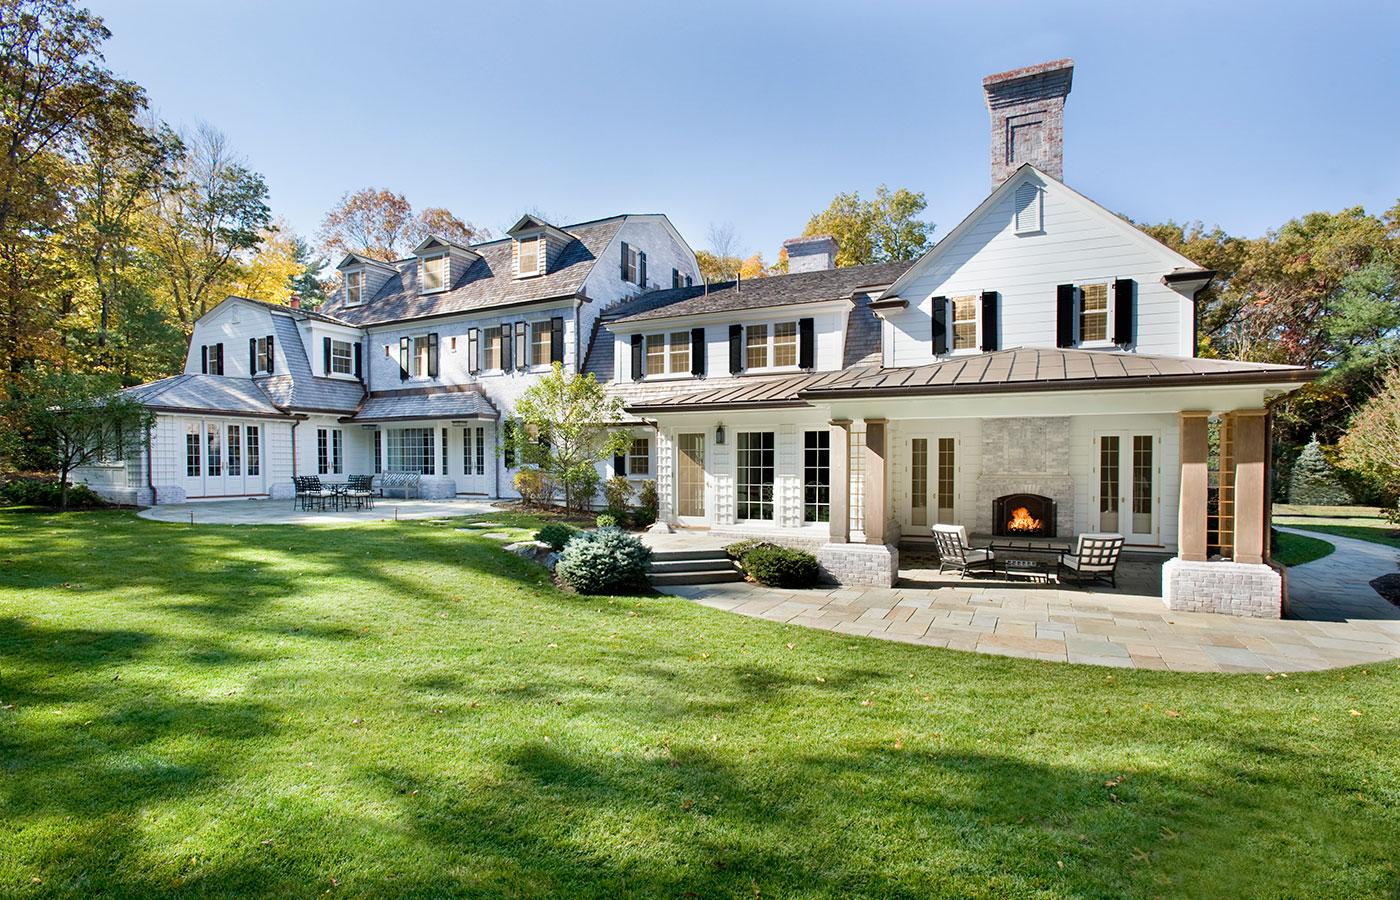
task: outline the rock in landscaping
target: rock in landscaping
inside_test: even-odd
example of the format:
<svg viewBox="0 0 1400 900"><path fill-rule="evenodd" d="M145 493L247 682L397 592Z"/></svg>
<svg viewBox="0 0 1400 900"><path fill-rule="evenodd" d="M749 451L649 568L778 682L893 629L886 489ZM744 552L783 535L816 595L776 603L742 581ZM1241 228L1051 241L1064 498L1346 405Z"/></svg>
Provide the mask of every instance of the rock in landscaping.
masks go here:
<svg viewBox="0 0 1400 900"><path fill-rule="evenodd" d="M481 537L501 541L509 541L512 539L512 535L504 532L485 532L478 535Z"/></svg>

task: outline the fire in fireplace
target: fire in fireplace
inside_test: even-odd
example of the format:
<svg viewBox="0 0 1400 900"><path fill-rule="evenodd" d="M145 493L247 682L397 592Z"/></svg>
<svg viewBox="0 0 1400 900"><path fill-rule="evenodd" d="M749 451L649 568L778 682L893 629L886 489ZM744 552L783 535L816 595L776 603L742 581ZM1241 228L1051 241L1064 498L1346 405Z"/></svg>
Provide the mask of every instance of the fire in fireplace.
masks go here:
<svg viewBox="0 0 1400 900"><path fill-rule="evenodd" d="M1055 501L1051 498L1035 494L1022 493L1001 496L994 501L993 522L994 536L1013 537L1054 537L1056 533L1056 518Z"/></svg>

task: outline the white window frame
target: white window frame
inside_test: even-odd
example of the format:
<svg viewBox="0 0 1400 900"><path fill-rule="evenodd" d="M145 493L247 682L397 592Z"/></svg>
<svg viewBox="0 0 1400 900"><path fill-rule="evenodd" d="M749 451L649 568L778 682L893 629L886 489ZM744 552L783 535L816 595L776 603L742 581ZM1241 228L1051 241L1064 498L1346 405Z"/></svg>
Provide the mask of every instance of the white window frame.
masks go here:
<svg viewBox="0 0 1400 900"><path fill-rule="evenodd" d="M329 361L329 370L332 375L354 377L354 357L353 342L331 338L331 357ZM344 351L343 359L337 352L342 347ZM338 364L343 361L344 369L338 368Z"/></svg>
<svg viewBox="0 0 1400 900"><path fill-rule="evenodd" d="M1113 328L1115 308L1114 284L1115 278L1092 278L1075 285L1075 306L1074 325L1076 346L1088 348L1102 348L1113 347ZM1089 340L1084 337L1083 321L1084 317L1084 287L1102 285L1105 291L1105 306L1102 312L1104 319L1104 335L1102 339Z"/></svg>
<svg viewBox="0 0 1400 900"><path fill-rule="evenodd" d="M355 270L345 272L345 306L350 307L356 307L363 304L364 270Z"/></svg>
<svg viewBox="0 0 1400 900"><path fill-rule="evenodd" d="M801 359L801 328L799 320L783 318L761 322L756 322L744 325L744 352L745 372L799 372ZM775 365L777 347L776 330L779 325L791 325L794 330L794 362L789 365ZM749 338L753 328L766 328L766 336L764 344L765 363L760 366L750 365L749 354L750 345Z"/></svg>
<svg viewBox="0 0 1400 900"><path fill-rule="evenodd" d="M650 380L678 379L693 377L691 370L691 339L689 331L675 330L671 331L647 333L643 335L643 378ZM657 372L650 372L651 349L658 344L660 348L661 370ZM685 356L685 364L679 368L674 365L675 359L673 354L678 352L678 347L683 349ZM683 337L684 341L676 340Z"/></svg>
<svg viewBox="0 0 1400 900"><path fill-rule="evenodd" d="M420 258L420 288L422 293L434 293L441 292L447 289L450 275L450 261L447 253L440 253ZM428 285L428 268L430 263L442 262L441 283L434 287Z"/></svg>
<svg viewBox="0 0 1400 900"><path fill-rule="evenodd" d="M627 478L649 478L652 474L652 460L653 442L649 436L634 436L626 454ZM640 456L636 453L638 442L646 442L646 453ZM642 464L637 464L640 459Z"/></svg>
<svg viewBox="0 0 1400 900"><path fill-rule="evenodd" d="M690 331L675 330L667 333L667 351L666 366L668 374L690 376L692 368L691 356L693 351ZM676 356L679 352L684 354L684 363L679 365Z"/></svg>
<svg viewBox="0 0 1400 900"><path fill-rule="evenodd" d="M517 276L522 277L528 277L543 274L544 255L544 235L534 235L517 239L517 263L518 269ZM527 243L533 245L535 260L535 266L527 271L523 264L525 255L524 248Z"/></svg>
<svg viewBox="0 0 1400 900"><path fill-rule="evenodd" d="M552 345L552 321L548 319L529 322L529 346L527 358L530 368L542 370L547 369L552 365L550 360Z"/></svg>
<svg viewBox="0 0 1400 900"><path fill-rule="evenodd" d="M409 375L410 379L427 379L431 377L428 373L428 364L430 353L430 336L426 334L410 335L410 370ZM439 358L439 370L442 363Z"/></svg>
<svg viewBox="0 0 1400 900"><path fill-rule="evenodd" d="M948 294L947 344L950 355L969 355L981 352L983 326L981 297L983 292L958 292ZM971 297L974 315L972 320L975 326L973 346L969 348L956 348L956 324L969 321L965 319L960 320L956 318L957 299Z"/></svg>
<svg viewBox="0 0 1400 900"><path fill-rule="evenodd" d="M640 262L641 252L640 248L632 245L628 245L627 264L627 274L626 281L635 284L639 283L640 273Z"/></svg>
<svg viewBox="0 0 1400 900"><path fill-rule="evenodd" d="M513 327L509 324L500 323L490 326L482 326L480 334L479 360L481 373L500 373L504 371L503 365L505 360L506 344L505 336L506 330ZM494 330L498 336L498 355L494 366L488 364L490 357L491 347L490 334Z"/></svg>

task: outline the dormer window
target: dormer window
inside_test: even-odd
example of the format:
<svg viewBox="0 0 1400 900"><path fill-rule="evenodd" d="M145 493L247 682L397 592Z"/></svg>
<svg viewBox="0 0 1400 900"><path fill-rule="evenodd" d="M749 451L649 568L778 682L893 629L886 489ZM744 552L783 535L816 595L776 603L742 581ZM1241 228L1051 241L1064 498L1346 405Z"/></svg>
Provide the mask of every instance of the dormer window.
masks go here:
<svg viewBox="0 0 1400 900"><path fill-rule="evenodd" d="M447 287L448 267L448 258L446 254L424 257L421 261L421 288L424 293L440 291Z"/></svg>
<svg viewBox="0 0 1400 900"><path fill-rule="evenodd" d="M345 278L346 306L359 306L363 301L363 285L364 273L360 271L346 272Z"/></svg>
<svg viewBox="0 0 1400 900"><path fill-rule="evenodd" d="M541 274L542 250L543 239L540 235L531 237L523 238L518 241L518 275L522 277Z"/></svg>

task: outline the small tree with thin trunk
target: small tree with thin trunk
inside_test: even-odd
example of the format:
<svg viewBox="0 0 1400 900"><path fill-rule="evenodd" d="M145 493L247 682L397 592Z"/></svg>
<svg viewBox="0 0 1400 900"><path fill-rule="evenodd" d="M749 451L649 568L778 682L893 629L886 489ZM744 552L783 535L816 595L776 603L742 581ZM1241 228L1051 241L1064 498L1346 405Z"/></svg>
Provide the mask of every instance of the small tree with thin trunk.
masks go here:
<svg viewBox="0 0 1400 900"><path fill-rule="evenodd" d="M616 428L623 415L621 399L607 397L604 388L591 373L583 375L565 373L561 364L555 362L551 372L530 386L521 396L516 411L521 426L511 430L516 460L541 468L563 491L566 509L584 509L591 500L598 484L597 464L612 456L626 451L631 442L630 435Z"/></svg>
<svg viewBox="0 0 1400 900"><path fill-rule="evenodd" d="M47 447L52 455L60 482L60 508L67 509L71 474L76 468L107 460L124 458L140 446L147 430L154 421L154 415L134 399L117 391L113 382L107 377L63 371L51 371L37 376L26 398L23 418L31 439Z"/></svg>

